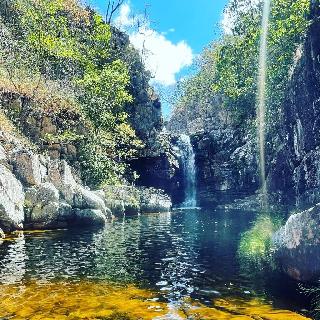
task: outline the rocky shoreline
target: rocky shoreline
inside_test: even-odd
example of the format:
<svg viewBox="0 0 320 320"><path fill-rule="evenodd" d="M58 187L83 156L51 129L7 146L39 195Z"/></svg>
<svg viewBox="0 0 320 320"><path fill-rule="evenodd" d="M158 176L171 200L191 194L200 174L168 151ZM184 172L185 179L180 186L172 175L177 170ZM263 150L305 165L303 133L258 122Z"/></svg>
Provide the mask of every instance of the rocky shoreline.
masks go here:
<svg viewBox="0 0 320 320"><path fill-rule="evenodd" d="M91 190L82 184L74 171L65 160L53 160L49 156L41 155L32 150L32 146L12 134L0 130L0 196L1 200L0 211L0 222L1 236L5 232L27 229L49 229L78 226L97 226L104 225L106 221L120 214L130 213L137 214L141 212L157 212L170 211L172 204L170 197L157 189L140 188L123 186L117 187L108 187L104 190Z"/></svg>

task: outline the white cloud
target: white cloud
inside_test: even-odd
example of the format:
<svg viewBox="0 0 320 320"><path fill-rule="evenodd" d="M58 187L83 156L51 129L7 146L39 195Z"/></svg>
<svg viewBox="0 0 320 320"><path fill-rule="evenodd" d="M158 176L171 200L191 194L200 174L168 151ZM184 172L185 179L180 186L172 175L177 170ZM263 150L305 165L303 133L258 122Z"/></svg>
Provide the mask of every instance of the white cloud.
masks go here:
<svg viewBox="0 0 320 320"><path fill-rule="evenodd" d="M132 25L133 21L133 18L130 17L130 14L131 10L129 4L125 4L121 6L119 14L116 18L114 22L116 26L123 29L124 28Z"/></svg>
<svg viewBox="0 0 320 320"><path fill-rule="evenodd" d="M164 33L160 33L152 29L142 16L130 17L131 10L129 5L126 4L121 7L119 15L115 20L115 24L129 33L130 39L131 42L136 49L140 51L145 62L146 68L153 74L153 82L167 86L172 85L176 83L176 76L183 68L191 65L193 61L193 55L191 47L184 41L181 41L175 44L166 38ZM172 28L168 32L173 32L176 30ZM134 28L135 25L139 25L139 27Z"/></svg>

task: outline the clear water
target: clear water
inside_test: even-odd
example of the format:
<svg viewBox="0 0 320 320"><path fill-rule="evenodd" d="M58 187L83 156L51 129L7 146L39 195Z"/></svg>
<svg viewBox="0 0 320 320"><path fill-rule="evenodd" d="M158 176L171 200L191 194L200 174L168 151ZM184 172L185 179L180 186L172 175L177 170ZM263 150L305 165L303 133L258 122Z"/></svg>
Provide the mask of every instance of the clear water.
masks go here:
<svg viewBox="0 0 320 320"><path fill-rule="evenodd" d="M189 298L207 305L211 304L213 299L235 297L246 299L261 298L275 308L279 308L300 311L304 306L304 296L299 294L297 284L280 274L264 270L252 271L241 265L237 255L237 250L241 234L248 229L256 214L239 210L233 211L213 210L186 210L163 214L144 215L111 222L102 230L65 230L25 234L24 237L4 242L0 247L0 287L12 284L18 287L31 282L49 283L55 281L76 282L86 279L94 282L105 281L133 283L139 287L153 290L161 300L174 305Z"/></svg>

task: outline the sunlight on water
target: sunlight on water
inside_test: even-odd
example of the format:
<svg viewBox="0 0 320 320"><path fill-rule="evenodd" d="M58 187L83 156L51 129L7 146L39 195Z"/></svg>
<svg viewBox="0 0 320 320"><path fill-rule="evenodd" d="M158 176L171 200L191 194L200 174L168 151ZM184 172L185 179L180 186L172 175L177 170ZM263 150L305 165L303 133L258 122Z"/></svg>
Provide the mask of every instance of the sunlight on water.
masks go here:
<svg viewBox="0 0 320 320"><path fill-rule="evenodd" d="M283 277L270 275L261 268L256 273L242 265L237 253L240 237L251 225L255 216L249 212L237 212L222 210L186 210L169 213L144 215L111 222L101 229L85 230L58 230L47 232L25 232L13 235L0 245L0 319L115 319L119 320L138 319L280 319L306 319L296 313L304 313L307 307L304 303L294 284ZM281 291L289 286L290 290ZM286 309L293 311L280 311Z"/></svg>
<svg viewBox="0 0 320 320"><path fill-rule="evenodd" d="M259 67L258 82L258 128L259 144L260 166L261 188L263 199L264 205L266 205L267 197L266 177L265 158L265 127L266 105L266 93L267 71L267 41L269 25L269 20L271 0L265 0L264 3L263 15L262 24L262 33L260 43Z"/></svg>
<svg viewBox="0 0 320 320"><path fill-rule="evenodd" d="M146 290L140 289L133 285L119 286L113 284L92 282L80 280L79 282L70 283L64 282L54 282L42 284L34 282L19 285L0 285L0 319L30 319L34 320L41 319L106 319L110 320L166 319L235 319L296 320L302 320L306 318L290 311L276 310L270 305L258 299L245 300L234 298L213 300L211 307L187 299L179 307L173 308L157 299L156 293Z"/></svg>

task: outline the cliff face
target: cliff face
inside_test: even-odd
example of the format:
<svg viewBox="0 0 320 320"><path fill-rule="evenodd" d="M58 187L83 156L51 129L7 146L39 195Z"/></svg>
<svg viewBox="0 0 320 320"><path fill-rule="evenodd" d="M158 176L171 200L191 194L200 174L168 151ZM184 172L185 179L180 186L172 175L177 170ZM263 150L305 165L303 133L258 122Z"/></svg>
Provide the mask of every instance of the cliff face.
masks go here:
<svg viewBox="0 0 320 320"><path fill-rule="evenodd" d="M205 118L192 121L186 126L181 127L180 118L175 115L171 120L169 126L175 133L186 129L191 138L195 154L197 182L197 194L200 205L214 205L221 202L228 201L235 196L252 194L259 186L256 146L256 139L254 134L245 134L241 128L235 126L228 113L223 106L221 99L216 101L215 112L208 113Z"/></svg>
<svg viewBox="0 0 320 320"><path fill-rule="evenodd" d="M295 198L297 204L311 204L319 200L320 174L320 133L319 129L320 125L320 25L319 21L320 13L320 8L316 1L312 6L312 23L304 44L298 51L296 55L297 62L292 74L291 80L288 86L287 98L282 106L280 120L278 128L279 136L276 145L275 156L268 169L268 186L270 191L280 193L283 200L287 202L293 202Z"/></svg>
<svg viewBox="0 0 320 320"><path fill-rule="evenodd" d="M227 197L238 194L249 194L257 189L259 182L257 175L257 164L254 140L251 136L243 137L236 131L231 128L218 128L204 135L197 135L193 136L194 146L196 157L198 184L200 203L204 204L213 204L227 195Z"/></svg>

